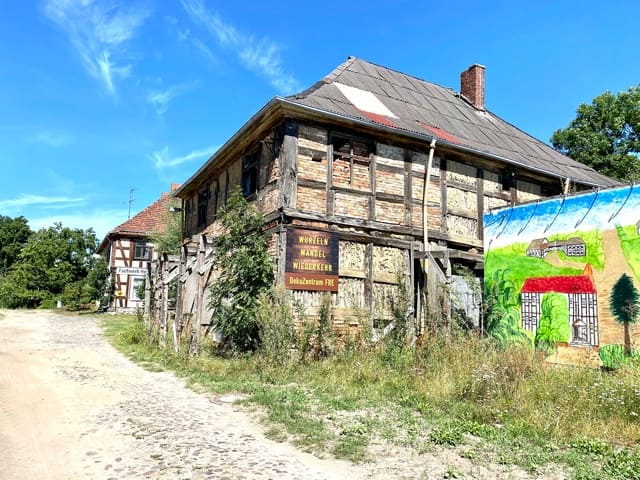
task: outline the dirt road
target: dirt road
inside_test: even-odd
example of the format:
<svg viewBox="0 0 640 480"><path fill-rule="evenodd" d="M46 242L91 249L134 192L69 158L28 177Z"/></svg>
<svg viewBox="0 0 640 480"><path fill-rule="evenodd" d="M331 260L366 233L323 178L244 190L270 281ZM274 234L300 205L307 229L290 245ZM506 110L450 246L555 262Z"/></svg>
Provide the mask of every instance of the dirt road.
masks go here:
<svg viewBox="0 0 640 480"><path fill-rule="evenodd" d="M441 480L447 477L446 470L453 467L468 479L524 480L532 478L520 469L483 461L473 462L461 456L460 451L437 447L419 454L408 447L377 444L371 452L376 461L360 465L334 460L319 459L288 444L274 442L264 437L262 427L246 412L233 405L230 398L200 394L186 388L184 382L168 373L147 371L125 358L107 343L96 320L88 317L66 317L49 312L16 312L0 311L0 480L130 479L303 480ZM560 472L553 470L533 478L547 480L565 478Z"/></svg>
<svg viewBox="0 0 640 480"><path fill-rule="evenodd" d="M259 427L225 400L195 393L184 386L184 382L169 374L149 372L127 360L106 343L95 320L84 317L65 317L45 312L4 312L0 321L0 468L0 480L51 479L249 479L363 479L363 472L347 463L322 460L296 450L289 445L272 442L263 436Z"/></svg>

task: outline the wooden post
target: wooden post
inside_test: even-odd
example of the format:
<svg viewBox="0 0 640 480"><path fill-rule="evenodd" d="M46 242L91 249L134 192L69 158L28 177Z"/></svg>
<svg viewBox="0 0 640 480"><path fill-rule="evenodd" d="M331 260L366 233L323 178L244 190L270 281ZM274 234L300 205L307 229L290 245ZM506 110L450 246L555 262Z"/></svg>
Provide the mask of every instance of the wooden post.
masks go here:
<svg viewBox="0 0 640 480"><path fill-rule="evenodd" d="M152 322L151 317L151 290L152 286L151 284L152 280L151 275L151 262L146 262L145 283L144 311L143 317L148 331L150 331Z"/></svg>
<svg viewBox="0 0 640 480"><path fill-rule="evenodd" d="M192 319L192 332L190 348L191 355L195 356L199 355L200 332L204 311L204 293L206 286L206 280L204 274L204 269L207 239L203 233L200 238L197 255L196 270L197 278L196 311Z"/></svg>
<svg viewBox="0 0 640 480"><path fill-rule="evenodd" d="M168 267L169 263L167 254L163 252L161 262L161 275L159 284L155 288L161 288L161 314L160 321L161 319L160 332L160 343L162 347L166 347L166 338L168 331L168 285L167 281L168 273Z"/></svg>
<svg viewBox="0 0 640 480"><path fill-rule="evenodd" d="M183 244L181 250L178 279L177 282L176 303L175 307L176 311L174 319L176 331L176 335L179 339L182 330L184 306L183 303L183 278L186 268L186 262L188 257L187 246Z"/></svg>

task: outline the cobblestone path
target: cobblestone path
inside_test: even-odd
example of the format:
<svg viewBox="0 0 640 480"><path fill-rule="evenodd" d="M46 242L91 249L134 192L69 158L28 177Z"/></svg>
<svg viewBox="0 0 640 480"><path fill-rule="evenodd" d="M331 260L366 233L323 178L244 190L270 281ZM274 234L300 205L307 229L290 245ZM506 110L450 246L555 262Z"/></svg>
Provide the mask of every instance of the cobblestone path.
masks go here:
<svg viewBox="0 0 640 480"><path fill-rule="evenodd" d="M268 440L246 414L237 410L231 403L192 391L171 374L150 372L129 361L111 347L102 336L96 320L86 317L65 317L45 312L5 312L0 321L0 449L4 457L0 462L0 478L4 480L21 479L294 479L306 480L366 478L362 470L347 463L333 460L322 460L298 451L291 446Z"/></svg>

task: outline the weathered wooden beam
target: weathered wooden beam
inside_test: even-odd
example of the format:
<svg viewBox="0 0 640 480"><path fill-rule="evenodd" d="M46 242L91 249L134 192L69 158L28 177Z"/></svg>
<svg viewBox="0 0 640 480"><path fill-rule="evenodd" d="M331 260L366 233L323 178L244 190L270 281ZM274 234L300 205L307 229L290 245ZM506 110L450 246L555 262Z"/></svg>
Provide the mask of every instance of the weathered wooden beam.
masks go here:
<svg viewBox="0 0 640 480"><path fill-rule="evenodd" d="M479 240L483 240L484 232L483 233L484 225L483 221L484 207L484 170L481 168L477 168L476 180L477 202L477 217L478 221L477 226L477 236Z"/></svg>
<svg viewBox="0 0 640 480"><path fill-rule="evenodd" d="M405 225L412 225L412 161L411 152L405 148L405 153L403 173L404 177L404 196L403 200L404 206L404 221Z"/></svg>
<svg viewBox="0 0 640 480"><path fill-rule="evenodd" d="M280 204L285 208L296 208L297 194L297 147L298 125L297 121L289 118L285 120L284 129L284 136L279 158L280 162L279 166L280 172Z"/></svg>
<svg viewBox="0 0 640 480"><path fill-rule="evenodd" d="M440 231L446 235L447 229L447 217L448 213L447 198L447 186L448 182L447 177L447 168L446 159L443 157L440 162L440 170L441 204L441 226Z"/></svg>
<svg viewBox="0 0 640 480"><path fill-rule="evenodd" d="M376 157L370 152L369 174L369 178L370 192L368 204L368 218L370 221L374 221L376 217Z"/></svg>
<svg viewBox="0 0 640 480"><path fill-rule="evenodd" d="M476 253L466 252L454 249L447 249L449 248L441 250L433 250L429 252L434 259L460 259L464 260L471 261L483 264L484 262L484 258L482 254ZM418 251L414 253L416 258L425 258L426 252Z"/></svg>

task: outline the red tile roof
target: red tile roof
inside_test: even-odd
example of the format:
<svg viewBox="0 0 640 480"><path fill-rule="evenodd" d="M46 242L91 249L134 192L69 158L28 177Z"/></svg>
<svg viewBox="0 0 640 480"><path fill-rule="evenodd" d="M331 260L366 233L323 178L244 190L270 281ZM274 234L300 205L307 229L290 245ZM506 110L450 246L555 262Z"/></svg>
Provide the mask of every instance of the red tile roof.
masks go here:
<svg viewBox="0 0 640 480"><path fill-rule="evenodd" d="M166 228L166 217L172 198L171 193L163 192L158 200L148 206L137 214L110 231L102 242L98 249L98 254L106 247L110 238L127 236L136 237L148 237L151 233L162 231ZM174 184L171 189L174 190Z"/></svg>
<svg viewBox="0 0 640 480"><path fill-rule="evenodd" d="M581 275L579 276L564 276L546 277L530 278L526 279L521 290L522 293L540 293L553 292L569 294L570 293L596 293L595 287L591 278L587 275Z"/></svg>
<svg viewBox="0 0 640 480"><path fill-rule="evenodd" d="M169 193L163 192L160 198L137 214L118 226L111 230L110 234L117 233L131 233L143 235L158 231L162 231L165 227L165 219L168 210L171 197Z"/></svg>

